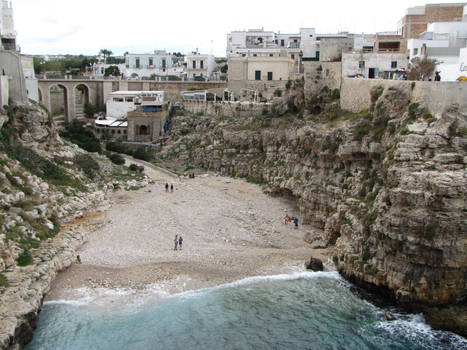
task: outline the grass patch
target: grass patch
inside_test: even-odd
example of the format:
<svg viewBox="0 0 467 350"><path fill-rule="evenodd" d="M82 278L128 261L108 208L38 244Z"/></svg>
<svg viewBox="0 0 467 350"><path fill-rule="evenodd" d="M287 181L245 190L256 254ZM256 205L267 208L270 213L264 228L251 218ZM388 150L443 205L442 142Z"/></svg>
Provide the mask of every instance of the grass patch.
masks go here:
<svg viewBox="0 0 467 350"><path fill-rule="evenodd" d="M1 287L5 288L9 286L9 284L7 279L1 272L0 274L0 287Z"/></svg>
<svg viewBox="0 0 467 350"><path fill-rule="evenodd" d="M26 266L32 263L33 259L31 253L27 250L26 249L17 259L17 265L20 266Z"/></svg>

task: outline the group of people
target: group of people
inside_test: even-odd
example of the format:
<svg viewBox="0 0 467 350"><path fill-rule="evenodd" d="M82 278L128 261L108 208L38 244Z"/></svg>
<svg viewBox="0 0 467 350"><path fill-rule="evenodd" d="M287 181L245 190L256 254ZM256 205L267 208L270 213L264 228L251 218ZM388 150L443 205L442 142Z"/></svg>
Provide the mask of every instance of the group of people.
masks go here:
<svg viewBox="0 0 467 350"><path fill-rule="evenodd" d="M182 250L183 238L181 235L176 234L174 240L174 250Z"/></svg>
<svg viewBox="0 0 467 350"><path fill-rule="evenodd" d="M297 217L291 217L288 215L286 215L284 219L284 224L292 223L293 221L295 228L298 228L298 221L299 221Z"/></svg>
<svg viewBox="0 0 467 350"><path fill-rule="evenodd" d="M169 192L169 184L167 183L166 182L165 187L166 192ZM170 187L170 192L173 192L174 188L173 184L171 184Z"/></svg>

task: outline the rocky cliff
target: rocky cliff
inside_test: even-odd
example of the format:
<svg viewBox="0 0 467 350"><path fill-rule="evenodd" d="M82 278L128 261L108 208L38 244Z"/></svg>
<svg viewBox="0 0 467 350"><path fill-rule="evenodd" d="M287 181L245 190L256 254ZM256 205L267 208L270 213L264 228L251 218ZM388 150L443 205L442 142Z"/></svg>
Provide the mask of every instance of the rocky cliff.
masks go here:
<svg viewBox="0 0 467 350"><path fill-rule="evenodd" d="M31 340L43 299L57 273L74 262L74 251L86 240L86 233L80 228L69 229L59 234L62 224L83 216L83 211L106 203L108 194L120 183L130 180L130 186L143 186L147 180L141 174L139 184L134 179L134 174L128 175L128 170L113 164L102 155L95 153L91 155L77 146L61 139L45 110L35 103L22 106L16 106L0 111L0 329L0 349L12 348L23 345Z"/></svg>
<svg viewBox="0 0 467 350"><path fill-rule="evenodd" d="M467 119L453 108L440 116L434 116L423 106L411 102L405 92L377 87L371 91L371 109L356 113L343 112L334 100L336 93L325 90L305 101L302 94L293 93L275 102L270 110L258 115L232 117L223 115L202 116L185 112L171 119L171 139L159 152L161 158L173 159L228 175L245 177L250 181L262 184L269 193L295 199L300 208L302 223L312 225L305 239L315 247L334 247L334 262L342 275L360 285L377 290L393 298L413 311L424 311L433 325L467 334L466 290L467 234L465 196L467 182L465 174Z"/></svg>

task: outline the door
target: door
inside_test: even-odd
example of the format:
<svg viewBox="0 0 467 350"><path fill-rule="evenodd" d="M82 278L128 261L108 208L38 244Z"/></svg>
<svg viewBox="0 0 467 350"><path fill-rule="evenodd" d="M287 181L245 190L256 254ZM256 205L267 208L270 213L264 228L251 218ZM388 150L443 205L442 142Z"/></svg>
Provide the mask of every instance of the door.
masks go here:
<svg viewBox="0 0 467 350"><path fill-rule="evenodd" d="M375 68L369 68L368 77L370 79L374 79L375 77Z"/></svg>

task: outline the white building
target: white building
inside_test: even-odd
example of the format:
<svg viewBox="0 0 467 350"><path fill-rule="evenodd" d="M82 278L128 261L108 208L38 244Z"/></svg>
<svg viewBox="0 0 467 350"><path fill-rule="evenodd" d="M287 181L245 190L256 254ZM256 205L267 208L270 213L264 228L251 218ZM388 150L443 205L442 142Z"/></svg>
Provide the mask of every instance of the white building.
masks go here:
<svg viewBox="0 0 467 350"><path fill-rule="evenodd" d="M395 73L405 72L408 68L408 61L405 54L397 53L344 53L342 57L342 77L360 77L372 79L378 78L389 79L393 79Z"/></svg>
<svg viewBox="0 0 467 350"><path fill-rule="evenodd" d="M136 110L137 107L142 106L144 110L142 111L154 112L164 104L164 91L117 91L109 94L109 98L106 102L106 117L109 119L118 119L125 118L128 112Z"/></svg>
<svg viewBox="0 0 467 350"><path fill-rule="evenodd" d="M454 81L461 76L466 75L460 68L463 59L461 56L462 49L467 47L467 5L464 9L464 20L456 22L437 22L428 24L427 31L421 34L418 39L407 39L407 46L410 60L416 57L425 57L430 59L434 59L439 62L435 71L439 71L442 81Z"/></svg>
<svg viewBox="0 0 467 350"><path fill-rule="evenodd" d="M295 34L282 34L271 31L265 31L262 29L251 29L247 31L233 31L227 35L227 57L233 56L250 57L256 57L267 56L272 57L287 56L295 62L295 71L298 73L302 71L302 61L311 60L316 59L316 36L314 28L301 28L299 33Z"/></svg>
<svg viewBox="0 0 467 350"><path fill-rule="evenodd" d="M35 76L33 60L32 56L21 55L21 62L23 69L23 74L25 79L26 89L28 99L35 100L33 101L39 102L39 94L38 81Z"/></svg>
<svg viewBox="0 0 467 350"><path fill-rule="evenodd" d="M143 78L158 77L162 76L167 77L169 73L173 74L176 72L169 69L173 67L173 55L169 54L163 50L157 50L150 54L136 54L130 53L125 56L125 68L124 77L129 78L136 78L140 79Z"/></svg>
<svg viewBox="0 0 467 350"><path fill-rule="evenodd" d="M204 54L200 54L197 52L193 52L185 56L186 68L187 80L213 80L213 72L216 65L215 62L215 57L212 55Z"/></svg>
<svg viewBox="0 0 467 350"><path fill-rule="evenodd" d="M0 45L0 49L16 51L16 33L14 29L13 12L12 5L10 1L1 0L0 11L0 37L1 41Z"/></svg>

